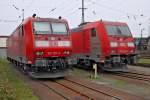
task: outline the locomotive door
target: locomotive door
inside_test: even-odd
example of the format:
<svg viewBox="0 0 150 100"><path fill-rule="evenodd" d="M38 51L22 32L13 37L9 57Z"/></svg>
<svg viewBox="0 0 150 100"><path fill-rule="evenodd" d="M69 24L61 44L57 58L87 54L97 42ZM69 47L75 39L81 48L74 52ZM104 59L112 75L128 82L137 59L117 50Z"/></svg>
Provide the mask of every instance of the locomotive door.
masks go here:
<svg viewBox="0 0 150 100"><path fill-rule="evenodd" d="M21 63L23 59L23 45L24 35L24 31L23 26L20 26L19 31L19 45L20 43L19 48L20 56L19 59Z"/></svg>
<svg viewBox="0 0 150 100"><path fill-rule="evenodd" d="M92 28L90 31L90 49L91 53L90 57L94 60L98 62L100 57L101 49L101 47L99 39L98 33L96 29L97 28Z"/></svg>

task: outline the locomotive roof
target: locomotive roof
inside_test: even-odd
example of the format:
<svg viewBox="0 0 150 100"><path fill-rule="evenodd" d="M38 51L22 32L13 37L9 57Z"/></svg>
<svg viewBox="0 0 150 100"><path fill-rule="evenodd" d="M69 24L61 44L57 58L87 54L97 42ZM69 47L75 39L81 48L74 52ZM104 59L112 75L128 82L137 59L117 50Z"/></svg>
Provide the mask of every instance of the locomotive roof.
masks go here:
<svg viewBox="0 0 150 100"><path fill-rule="evenodd" d="M32 18L34 17L29 17L25 19L13 32L16 31L17 28L24 24L25 24L29 21L45 21L58 22L68 22L64 19L60 19L54 18L44 18L38 17Z"/></svg>
<svg viewBox="0 0 150 100"><path fill-rule="evenodd" d="M120 22L110 21L104 21L103 20L104 24L108 25L106 24L113 25L128 25L124 22Z"/></svg>
<svg viewBox="0 0 150 100"><path fill-rule="evenodd" d="M59 22L68 22L64 19L60 19L54 18L44 18L38 17L32 18L34 17L27 17L29 18L25 19L23 23L26 23L28 21L46 21Z"/></svg>
<svg viewBox="0 0 150 100"><path fill-rule="evenodd" d="M101 21L89 22L83 23L79 25L80 26L72 29L70 30L73 32L78 31L83 29L84 27L84 29L88 28L92 28L96 26L101 23L107 25L128 25L124 22L119 22L109 21L105 21L99 20Z"/></svg>

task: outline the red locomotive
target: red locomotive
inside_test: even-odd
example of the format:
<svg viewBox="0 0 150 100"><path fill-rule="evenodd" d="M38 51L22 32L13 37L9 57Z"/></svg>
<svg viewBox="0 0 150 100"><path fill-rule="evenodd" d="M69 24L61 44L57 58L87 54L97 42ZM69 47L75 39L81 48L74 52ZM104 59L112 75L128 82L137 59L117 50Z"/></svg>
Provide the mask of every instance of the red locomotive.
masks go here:
<svg viewBox="0 0 150 100"><path fill-rule="evenodd" d="M102 70L107 71L123 71L127 70L127 64L129 63L133 63L137 60L136 59L134 40L128 27L126 23L117 22L97 21L95 22L91 22L81 25L77 28L71 30L72 43L73 47L73 54L72 58L73 60L73 64L77 64L85 67L88 68L92 67L92 65L96 63Z"/></svg>
<svg viewBox="0 0 150 100"><path fill-rule="evenodd" d="M67 21L63 19L43 18L36 17L34 16L35 17L30 17L24 20L16 29L11 35L7 42L8 51L7 52L7 59L13 63L14 63L24 71L28 73L30 77L37 78L52 78L63 77L67 75L68 73L68 58L71 54L72 50L71 38Z"/></svg>

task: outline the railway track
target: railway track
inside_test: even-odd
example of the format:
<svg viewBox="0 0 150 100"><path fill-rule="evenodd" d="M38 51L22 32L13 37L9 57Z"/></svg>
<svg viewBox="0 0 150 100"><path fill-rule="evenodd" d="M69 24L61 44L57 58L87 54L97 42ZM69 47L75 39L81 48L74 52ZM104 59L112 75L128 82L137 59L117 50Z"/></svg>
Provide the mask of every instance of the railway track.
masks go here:
<svg viewBox="0 0 150 100"><path fill-rule="evenodd" d="M113 74L120 76L134 79L143 81L149 83L150 83L150 75L146 74L139 73L131 72L116 72Z"/></svg>
<svg viewBox="0 0 150 100"><path fill-rule="evenodd" d="M56 94L60 95L63 99L68 100L77 100L75 99L84 100L121 100L121 98L111 95L107 94L109 93L103 93L105 92L98 91L95 89L89 88L88 86L82 85L78 83L71 81L67 79L63 79L65 80L60 80L52 82L50 81L41 82L41 84L42 84L47 87L51 90L55 92Z"/></svg>
<svg viewBox="0 0 150 100"><path fill-rule="evenodd" d="M70 76L67 77L62 79L51 80L47 79L45 80L28 80L28 82L32 89L34 90L35 94L39 96L41 100L51 100L49 99L56 100L145 100L145 99L139 96L129 93L119 90L103 85L99 85L86 80L81 79L76 77Z"/></svg>
<svg viewBox="0 0 150 100"><path fill-rule="evenodd" d="M70 76L67 77L63 79L53 80L54 81L47 80L43 80L45 81L38 80L37 84L40 84L44 87L48 89L49 89L50 92L54 92L52 93L58 96L55 96L65 100L142 100L144 99L140 97L133 94L132 94L118 90L112 88L107 86L101 85L96 84L86 80L81 79L76 77Z"/></svg>
<svg viewBox="0 0 150 100"><path fill-rule="evenodd" d="M96 91L101 94L107 95L108 96L113 98L110 100L119 100L117 99L122 100L140 100L145 99L140 97L140 96L135 95L131 93L131 94L120 90L116 89L113 88L103 84L104 85L95 84L95 82L90 82L92 81L85 80L75 77L68 76L66 80L70 81L71 82L75 83L88 88L92 90ZM107 100L109 99L104 99Z"/></svg>
<svg viewBox="0 0 150 100"><path fill-rule="evenodd" d="M150 68L150 64L146 64L138 63L136 64L131 64L134 66L146 67Z"/></svg>
<svg viewBox="0 0 150 100"><path fill-rule="evenodd" d="M21 74L18 70L14 69L15 72L21 77L22 77L27 84L33 90L34 94L38 96L40 99L41 100L145 100L145 99L139 96L129 93L119 90L103 85L96 84L91 82L87 80L81 79L77 77L73 76L69 76L61 79L54 79L56 80L46 79L42 80L32 79L25 75Z"/></svg>

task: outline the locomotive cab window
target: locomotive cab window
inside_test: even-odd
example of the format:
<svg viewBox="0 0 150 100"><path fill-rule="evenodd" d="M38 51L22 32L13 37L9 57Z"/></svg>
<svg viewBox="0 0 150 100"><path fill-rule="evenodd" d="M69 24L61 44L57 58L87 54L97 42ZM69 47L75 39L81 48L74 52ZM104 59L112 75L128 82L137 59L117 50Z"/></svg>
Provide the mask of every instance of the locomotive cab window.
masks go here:
<svg viewBox="0 0 150 100"><path fill-rule="evenodd" d="M65 23L52 23L52 28L53 34L59 34L63 35L67 34L67 28Z"/></svg>
<svg viewBox="0 0 150 100"><path fill-rule="evenodd" d="M50 34L51 33L51 29L50 24L49 22L34 22L33 26L34 24L34 29L33 29L35 34Z"/></svg>
<svg viewBox="0 0 150 100"><path fill-rule="evenodd" d="M113 25L115 26L111 25L106 25L106 28L108 35L119 36L131 36L131 33L128 27L129 26L125 26L119 25L121 26L117 26Z"/></svg>
<svg viewBox="0 0 150 100"><path fill-rule="evenodd" d="M97 28L92 28L91 31L91 35L92 37L96 37L96 32L97 34L96 29Z"/></svg>

